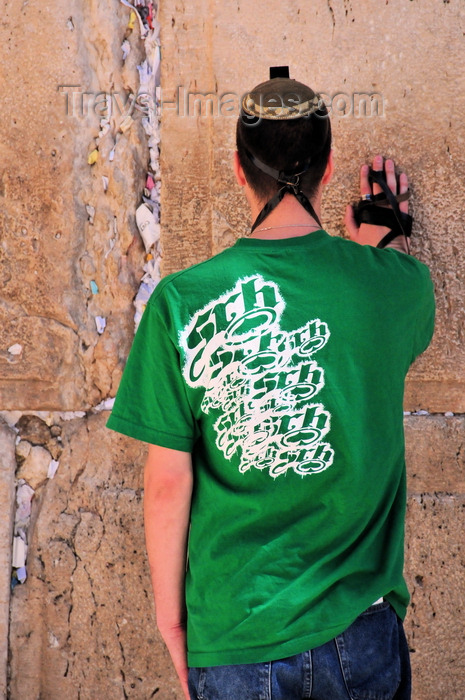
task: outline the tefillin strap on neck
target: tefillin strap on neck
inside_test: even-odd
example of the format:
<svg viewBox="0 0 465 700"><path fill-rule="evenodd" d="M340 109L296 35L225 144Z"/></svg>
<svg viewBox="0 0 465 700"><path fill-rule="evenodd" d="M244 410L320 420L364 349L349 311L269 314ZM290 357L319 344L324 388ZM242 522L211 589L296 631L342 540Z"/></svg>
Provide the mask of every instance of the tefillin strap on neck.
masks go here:
<svg viewBox="0 0 465 700"><path fill-rule="evenodd" d="M261 119L278 121L300 118L310 118L320 107L320 97L307 86L289 78L289 70L287 66L270 68L270 80L259 85L244 97L242 103L242 115L245 122L254 125ZM321 223L308 197L301 191L301 177L308 171L311 162L310 158L300 164L298 170L280 171L269 166L255 156L250 151L246 151L247 156L254 166L274 179L281 186L279 190L265 205L254 222L251 231L252 233L279 204L287 193L292 194L321 227Z"/></svg>
<svg viewBox="0 0 465 700"><path fill-rule="evenodd" d="M307 160L304 165L304 169L296 173L287 173L283 171L279 171L268 166L247 151L246 153L250 161L259 169L270 176L282 185L279 190L265 205L262 209L252 225L251 232L255 230L279 204L287 193L292 194L321 227L321 223L310 201L300 188L300 178L309 169L311 160Z"/></svg>

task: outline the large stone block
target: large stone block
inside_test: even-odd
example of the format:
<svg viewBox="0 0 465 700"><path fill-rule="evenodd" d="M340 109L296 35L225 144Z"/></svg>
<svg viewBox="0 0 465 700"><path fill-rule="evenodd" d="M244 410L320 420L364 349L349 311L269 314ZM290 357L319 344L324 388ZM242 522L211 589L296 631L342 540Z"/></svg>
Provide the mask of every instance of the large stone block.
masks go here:
<svg viewBox="0 0 465 700"><path fill-rule="evenodd" d="M410 494L434 493L465 494L465 418L461 416L438 416L409 416L405 418L406 446L406 456L408 475L408 486Z"/></svg>
<svg viewBox="0 0 465 700"><path fill-rule="evenodd" d="M120 698L176 700L179 689L167 652L157 632L154 617L151 586L145 552L142 510L142 470L146 452L142 444L115 434L103 427L107 416L102 414L63 423L62 436L64 448L56 476L36 491L32 516L27 583L15 588L11 605L10 650L10 697L14 700L43 697L49 700L94 700L98 697Z"/></svg>
<svg viewBox="0 0 465 700"><path fill-rule="evenodd" d="M456 3L437 4L434 0L418 3L395 0L378 6L375 20L370 3L365 0L352 4L322 0L310 3L279 2L261 9L250 3L199 3L191 8L169 0L161 4L164 56L162 90L173 105L163 111L163 168L169 168L169 177L163 178L163 241L166 272L172 272L220 250L248 231L246 207L230 171L235 125L234 113L224 108L224 95L234 95L237 101L247 89L267 78L269 65L291 64L291 75L325 94L332 110L336 174L324 200L323 222L331 233L342 234L345 204L357 198L358 164L378 151L395 159L410 175L412 183L412 206L415 216L413 252L431 267L437 294L438 310L437 331L430 349L412 368L407 385L405 406L412 411L421 408L436 412L465 412L465 351L461 336L464 325L464 289L465 255L461 241L465 133L459 116L465 107L464 76L457 68L461 64L463 7ZM211 114L205 98L203 116L195 111L194 97L188 116L189 94L216 95ZM443 72L443 55L451 56L451 71ZM441 104L431 97L440 92ZM186 222L186 206L192 215Z"/></svg>
<svg viewBox="0 0 465 700"><path fill-rule="evenodd" d="M133 50L124 67L120 55L130 10L119 3L111 10L94 0L84 4L78 0L48 4L38 0L4 8L0 30L0 52L2 56L2 84L11 88L4 91L0 108L0 403L2 409L40 410L49 409L75 410L95 405L115 391L132 338L131 303L144 260L135 225L135 210L143 186L147 157L147 139L137 114L130 132L119 134L113 162L109 160L122 116L116 105L138 90L137 60L142 58L142 46L137 30L129 37ZM108 132L99 143L99 160L92 167L86 161L101 127L103 93L114 96ZM107 329L99 336L95 320L98 315L107 318ZM104 188L102 177L108 178L108 189Z"/></svg>
<svg viewBox="0 0 465 700"><path fill-rule="evenodd" d="M463 646L465 627L464 590L465 563L463 534L465 525L465 496L437 495L424 495L410 497L407 522L406 572L411 596L411 604L406 620L406 628L411 654L413 681L413 700L461 700L463 696L463 680L465 676L465 652Z"/></svg>
<svg viewBox="0 0 465 700"><path fill-rule="evenodd" d="M406 450L409 496L406 535L406 575L412 598L406 621L406 628L410 645L414 684L413 700L436 700L440 698L459 700L463 694L462 688L465 669L465 656L462 643L465 630L465 612L463 606L465 559L463 551L463 534L465 514L465 458L463 454L465 423L463 416L409 416L405 418L406 438Z"/></svg>

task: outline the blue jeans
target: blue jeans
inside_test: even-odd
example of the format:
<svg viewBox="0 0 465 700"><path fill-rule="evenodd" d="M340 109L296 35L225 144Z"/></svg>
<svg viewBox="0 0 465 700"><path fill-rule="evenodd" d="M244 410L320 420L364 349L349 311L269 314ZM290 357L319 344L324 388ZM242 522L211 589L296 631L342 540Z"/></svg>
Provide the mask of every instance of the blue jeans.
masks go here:
<svg viewBox="0 0 465 700"><path fill-rule="evenodd" d="M263 663L195 668L189 669L189 689L191 700L411 700L411 682L409 653L402 623L387 601L369 607L344 633L324 645L289 658Z"/></svg>

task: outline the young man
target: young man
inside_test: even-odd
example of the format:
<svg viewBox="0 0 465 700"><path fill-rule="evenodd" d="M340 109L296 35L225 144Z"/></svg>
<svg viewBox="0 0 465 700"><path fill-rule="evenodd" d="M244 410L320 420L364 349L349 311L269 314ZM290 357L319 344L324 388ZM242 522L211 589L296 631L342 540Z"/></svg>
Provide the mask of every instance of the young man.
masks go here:
<svg viewBox="0 0 465 700"><path fill-rule="evenodd" d="M108 427L150 443L145 472L146 539L155 597L158 627L167 645L187 699L228 700L274 700L409 699L410 695L409 659L402 624L409 598L403 575L403 540L406 497L402 405L405 374L414 358L426 348L432 336L434 309L432 286L427 268L408 255L408 181L403 173L397 181L393 162L379 157L361 169L361 203L345 213L351 241L327 235L319 222L321 193L333 171L330 121L311 88L278 75L246 95L237 127L236 179L245 192L254 224L251 235L210 260L165 278L152 295L134 342Z"/></svg>

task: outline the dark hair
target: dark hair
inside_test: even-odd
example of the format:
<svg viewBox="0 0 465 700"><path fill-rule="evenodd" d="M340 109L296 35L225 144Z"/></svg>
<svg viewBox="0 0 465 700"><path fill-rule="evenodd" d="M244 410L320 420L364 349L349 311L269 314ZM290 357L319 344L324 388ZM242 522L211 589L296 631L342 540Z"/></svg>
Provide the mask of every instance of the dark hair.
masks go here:
<svg viewBox="0 0 465 700"><path fill-rule="evenodd" d="M326 109L323 105L318 112L306 117L291 119L275 120L262 118L248 123L243 114L239 117L236 130L236 145L241 165L248 183L259 199L270 199L281 187L274 178L263 172L253 164L247 154L248 152L270 167L282 171L295 171L311 157L309 169L301 178L301 189L310 200L315 196L325 171L331 148L331 128Z"/></svg>

